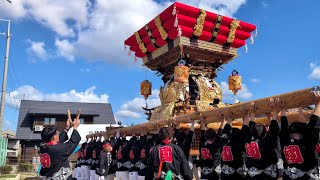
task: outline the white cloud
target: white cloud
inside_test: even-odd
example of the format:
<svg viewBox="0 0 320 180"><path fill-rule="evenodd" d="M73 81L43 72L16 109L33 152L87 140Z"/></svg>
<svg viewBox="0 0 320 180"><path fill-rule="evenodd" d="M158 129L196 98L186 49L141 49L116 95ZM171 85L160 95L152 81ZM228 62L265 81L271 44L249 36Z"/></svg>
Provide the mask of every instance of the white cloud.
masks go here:
<svg viewBox="0 0 320 180"><path fill-rule="evenodd" d="M223 101L225 102L227 100L233 100L234 96L233 92L229 90L228 83L223 81L220 84L221 89L223 94ZM251 91L247 88L246 84L242 84L242 88L237 94L237 98L241 100L250 99L253 95Z"/></svg>
<svg viewBox="0 0 320 180"><path fill-rule="evenodd" d="M73 37L76 33L75 30L85 26L87 23L88 10L90 9L90 5L87 0L68 1L62 0L40 0L42 1L34 0L12 0L12 3L10 4L4 1L0 1L0 16L11 19L15 20L24 19L29 19L34 20L39 23L55 32L61 36Z"/></svg>
<svg viewBox="0 0 320 180"><path fill-rule="evenodd" d="M67 40L65 39L61 40L57 38L55 40L55 45L57 49L57 55L61 57L63 57L70 61L74 61L75 58L73 54L74 50L74 46Z"/></svg>
<svg viewBox="0 0 320 180"><path fill-rule="evenodd" d="M253 83L260 83L261 81L261 79L257 78L253 78L249 80Z"/></svg>
<svg viewBox="0 0 320 180"><path fill-rule="evenodd" d="M98 0L94 1L80 0L76 1L54 0L16 0L11 4L0 1L0 16L6 17L14 19L33 20L43 25L56 33L58 37L55 42L56 47L59 55L71 61L77 57L95 61L104 61L123 65L132 62L123 50L123 41L162 11L174 1L169 0L159 3L154 0L129 0L125 1L113 0ZM245 4L247 0L200 0L182 0L181 2L221 14L229 16L233 16L241 6Z"/></svg>
<svg viewBox="0 0 320 180"><path fill-rule="evenodd" d="M142 107L145 107L145 101L144 97L140 96L138 97L137 97L132 100L125 102L120 108L120 110L115 113L115 115L119 121L126 123L125 121L129 119L137 119L146 118L146 115L145 115L143 110ZM153 90L151 96L149 96L148 101L148 107L151 108L155 107L160 106L161 103L159 97L159 90Z"/></svg>
<svg viewBox="0 0 320 180"><path fill-rule="evenodd" d="M127 110L121 110L116 113L118 117L119 116L123 118L130 118L139 119L141 118L141 114L139 113Z"/></svg>
<svg viewBox="0 0 320 180"><path fill-rule="evenodd" d="M213 0L182 0L178 2L180 2L185 3L189 5L205 9L206 10L220 14L227 16L231 16L232 17L239 9L239 8L247 2L247 0ZM172 2L173 1L168 2L171 4Z"/></svg>
<svg viewBox="0 0 320 180"><path fill-rule="evenodd" d="M27 48L27 53L33 58L38 58L44 61L48 59L49 57L49 55L45 48L45 43L42 41L39 42L33 41L29 39L28 38L27 43L31 46Z"/></svg>
<svg viewBox="0 0 320 180"><path fill-rule="evenodd" d="M320 66L319 66L315 63L310 63L309 66L312 71L310 75L308 77L309 79L316 80L320 80Z"/></svg>
<svg viewBox="0 0 320 180"><path fill-rule="evenodd" d="M109 96L106 94L102 94L98 95L93 91L97 88L93 85L83 92L79 92L75 90L71 90L67 92L61 93L44 93L37 89L32 86L26 85L24 85L9 93L7 93L6 98L6 103L11 107L15 108L19 108L22 99L27 100L53 101L75 102L85 102L104 103L108 103Z"/></svg>

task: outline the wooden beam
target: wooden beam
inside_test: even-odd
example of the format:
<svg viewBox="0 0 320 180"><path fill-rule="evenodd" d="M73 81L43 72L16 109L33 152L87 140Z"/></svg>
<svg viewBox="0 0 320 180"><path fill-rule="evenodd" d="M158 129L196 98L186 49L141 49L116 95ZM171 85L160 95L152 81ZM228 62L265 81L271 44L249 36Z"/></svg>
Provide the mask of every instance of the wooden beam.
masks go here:
<svg viewBox="0 0 320 180"><path fill-rule="evenodd" d="M281 102L285 103L284 108L289 109L300 107L305 107L315 103L317 100L311 92L311 87L306 89L300 90L288 93L278 95L270 97L260 99L248 102L239 103L224 107L208 110L201 112L207 119L207 123L211 123L220 121L214 117L219 117L219 114L226 114L231 111L234 119L238 119L244 117L246 113L242 110L250 107L250 102L254 102L256 109L255 115L264 115L271 112L271 111L268 105L269 99L272 98L274 99L279 98ZM115 134L118 130L124 133L128 134L142 128L148 131L154 131L157 127L166 125L170 120L166 119L154 121L138 125L122 128L108 132L108 134ZM177 122L184 123L188 123L189 117L194 120L199 120L199 113L194 113L181 116L175 117Z"/></svg>

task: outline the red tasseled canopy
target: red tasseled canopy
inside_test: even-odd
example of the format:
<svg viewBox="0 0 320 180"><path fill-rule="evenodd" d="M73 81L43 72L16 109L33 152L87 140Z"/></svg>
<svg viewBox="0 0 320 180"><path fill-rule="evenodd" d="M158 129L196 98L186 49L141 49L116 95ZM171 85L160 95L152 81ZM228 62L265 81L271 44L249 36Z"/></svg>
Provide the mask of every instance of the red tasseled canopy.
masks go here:
<svg viewBox="0 0 320 180"><path fill-rule="evenodd" d="M168 41L172 41L179 36L179 28L181 31L181 35L189 38L194 37L194 27L197 23L197 19L200 14L200 9L184 4L176 2L169 7L160 14L161 25L167 34L167 39L163 39L156 24L154 19L150 21L147 25L149 29L149 34L144 25L138 32L141 40L146 48L148 53L152 53L160 47L165 45ZM224 16L223 16L218 29L217 34L213 39L213 34L216 25L218 14L206 11L206 15L202 33L198 38L200 40L207 41L211 41L218 44L223 45L227 44L227 39L230 32L230 26L233 20L234 19ZM235 48L240 48L246 44L245 40L251 37L251 32L257 29L255 25L240 21L239 25L235 32L235 37L233 41L229 46ZM135 35L134 34L124 41L125 45L130 46L131 51L135 52L135 56L142 58L146 55L140 48ZM152 35L150 37L150 31ZM154 38L154 41L150 40Z"/></svg>

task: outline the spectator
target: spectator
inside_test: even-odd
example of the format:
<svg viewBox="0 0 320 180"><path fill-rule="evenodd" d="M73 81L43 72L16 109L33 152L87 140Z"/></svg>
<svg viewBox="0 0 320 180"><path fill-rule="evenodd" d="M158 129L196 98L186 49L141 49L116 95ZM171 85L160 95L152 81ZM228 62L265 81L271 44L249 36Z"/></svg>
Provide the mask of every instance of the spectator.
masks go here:
<svg viewBox="0 0 320 180"><path fill-rule="evenodd" d="M153 148L151 153L149 156L147 166L147 170L145 178L146 180L161 179L169 178L176 179L192 180L193 176L188 163L187 159L184 154L182 149L176 145L171 143L172 139L172 129L168 127L164 127L160 129L158 137L161 141L161 143Z"/></svg>
<svg viewBox="0 0 320 180"><path fill-rule="evenodd" d="M41 137L44 142L40 144L40 159L42 167L39 179L59 179L72 180L72 172L68 158L71 155L78 145L81 139L81 138L77 130L80 124L79 116L76 117L72 124L73 130L72 134L70 138L67 142L63 139L59 140L59 131L55 127L51 126L45 127L41 133ZM58 143L60 142L64 142L66 143Z"/></svg>

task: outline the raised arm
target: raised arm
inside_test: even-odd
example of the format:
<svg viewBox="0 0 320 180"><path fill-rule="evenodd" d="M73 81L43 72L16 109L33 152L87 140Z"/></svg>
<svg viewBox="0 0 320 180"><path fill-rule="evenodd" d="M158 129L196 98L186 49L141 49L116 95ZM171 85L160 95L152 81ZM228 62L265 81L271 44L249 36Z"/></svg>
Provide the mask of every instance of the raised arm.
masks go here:
<svg viewBox="0 0 320 180"><path fill-rule="evenodd" d="M194 119L193 121L190 117L189 122L191 123L191 127L188 133L187 138L187 143L188 147L190 147L192 143L194 132L195 126Z"/></svg>
<svg viewBox="0 0 320 180"><path fill-rule="evenodd" d="M174 130L174 138L176 138L178 133L179 133L180 129L180 124L177 120L176 122L176 118L173 117L172 120L175 127Z"/></svg>
<svg viewBox="0 0 320 180"><path fill-rule="evenodd" d="M226 123L223 130L222 129L222 134L226 134L230 136L230 135L232 132L232 124L233 116L231 112L229 112L223 117L225 117Z"/></svg>
<svg viewBox="0 0 320 180"><path fill-rule="evenodd" d="M200 149L204 146L206 141L205 136L206 125L206 121L203 116L200 116L201 127L201 131L200 140L199 149Z"/></svg>
<svg viewBox="0 0 320 180"><path fill-rule="evenodd" d="M315 108L310 118L310 120L308 124L309 128L314 128L319 120L320 114L320 92L318 91L317 91L313 92L313 93L318 100L316 104L315 103Z"/></svg>
<svg viewBox="0 0 320 180"><path fill-rule="evenodd" d="M65 129L61 132L59 134L59 143L62 143L66 142L69 138L68 139L68 134L67 134L69 130L72 125L72 121L68 119L67 120Z"/></svg>
<svg viewBox="0 0 320 180"><path fill-rule="evenodd" d="M55 145L59 147L56 147L60 149L59 154L60 152L63 157L69 157L74 151L79 144L81 139L80 135L77 130L80 124L80 120L77 118L76 118L73 123L73 132L68 142L64 143L56 144L58 145Z"/></svg>
<svg viewBox="0 0 320 180"><path fill-rule="evenodd" d="M282 109L284 107L284 103L281 102L279 98L275 99L277 100L270 99L269 103L269 107L271 108L273 112L272 113L272 119L269 123L269 129L267 133L267 136L277 136L279 132L279 127L277 119L278 119L279 109Z"/></svg>
<svg viewBox="0 0 320 180"><path fill-rule="evenodd" d="M146 143L147 139L147 133L146 135L144 128L143 130L143 125L141 129L140 141L140 145L144 145Z"/></svg>

